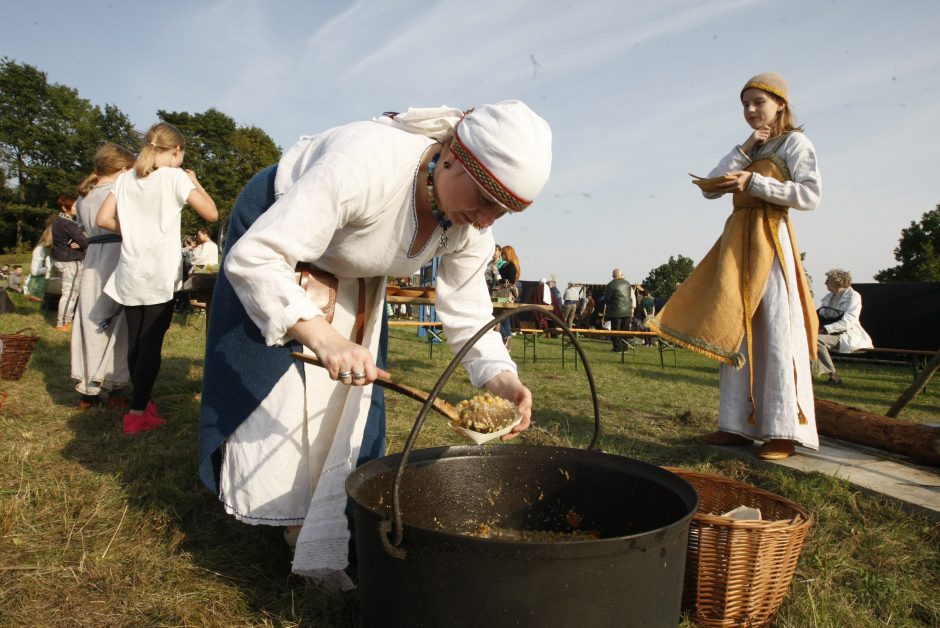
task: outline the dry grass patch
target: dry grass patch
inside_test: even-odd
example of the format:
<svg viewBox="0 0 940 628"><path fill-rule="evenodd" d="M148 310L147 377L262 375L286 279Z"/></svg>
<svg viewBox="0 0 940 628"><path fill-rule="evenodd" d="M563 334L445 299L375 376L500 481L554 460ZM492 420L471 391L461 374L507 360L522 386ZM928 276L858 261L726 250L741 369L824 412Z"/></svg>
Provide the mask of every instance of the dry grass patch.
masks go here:
<svg viewBox="0 0 940 628"><path fill-rule="evenodd" d="M359 620L356 594L339 594L289 574L289 552L276 528L242 525L224 514L216 499L197 482L196 455L204 330L202 318L177 319L169 334L155 397L170 421L165 428L129 439L121 433L119 417L101 408L80 414L75 408L77 397L68 380L68 338L51 330L50 316L23 302L22 313L0 318L0 330L8 332L32 325L43 335L27 373L20 382L0 382L9 397L0 415L0 626L308 626L350 628ZM695 443L694 436L715 427L717 402L717 368L689 352L678 353L679 369L661 368L657 351L640 347L628 354L623 365L605 342L585 342L597 384L604 428L603 450L655 463L682 466L733 477L772 490L807 507L816 517L790 593L774 623L778 626L940 626L940 532L935 524L899 509L893 502L856 493L845 483L825 476L754 468L742 461L721 459ZM539 340L539 361L523 363L520 342L513 352L535 397L535 425L519 442L585 448L593 431L594 416L583 367L561 366L560 340ZM449 360L449 349L438 346L429 360L426 343L405 330L392 330L390 370L402 380L430 390ZM910 380L910 371L888 367L878 374L879 385L855 389L869 374L849 365L846 388L821 392L859 397L859 404L887 408ZM420 405L391 393L387 395L389 452L401 450ZM459 443L445 420L432 413L420 438L419 448ZM933 388L912 407L910 419L940 421L936 392ZM458 370L442 396L455 402L475 394L463 370Z"/></svg>

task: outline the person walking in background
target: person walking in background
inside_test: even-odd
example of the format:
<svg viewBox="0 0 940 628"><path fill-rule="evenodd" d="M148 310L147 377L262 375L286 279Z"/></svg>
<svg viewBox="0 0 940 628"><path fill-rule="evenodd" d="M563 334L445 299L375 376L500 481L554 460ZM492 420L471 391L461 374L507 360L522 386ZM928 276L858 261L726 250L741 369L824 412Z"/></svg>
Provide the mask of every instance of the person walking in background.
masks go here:
<svg viewBox="0 0 940 628"><path fill-rule="evenodd" d="M593 289L588 289L586 292L586 296L582 298L583 304L579 304L580 310L577 320L577 325L578 327L590 329L592 327L596 306Z"/></svg>
<svg viewBox="0 0 940 628"><path fill-rule="evenodd" d="M820 374L830 374L827 384L842 385L842 380L831 358L830 350L835 350L841 353L850 353L874 347L872 340L860 323L862 304L861 295L851 287L852 279L850 272L840 269L832 269L827 272L825 284L829 292L822 298L820 307L817 311L819 319L819 333L817 341L817 349L818 361L813 364L815 370Z"/></svg>
<svg viewBox="0 0 940 628"><path fill-rule="evenodd" d="M113 143L105 143L96 153L93 160L94 170L78 187L77 215L88 239L78 303L71 340L71 375L80 396L78 404L79 409L85 410L104 401L112 410L127 410L128 402L121 393L129 378L127 359L127 329L120 305L102 290L117 266L121 251L121 235L97 226L98 209L113 189L116 178L134 165L135 157L130 151Z"/></svg>
<svg viewBox="0 0 940 628"><path fill-rule="evenodd" d="M797 443L812 449L818 449L810 361L816 351L817 320L787 208L809 211L817 207L821 193L821 180L814 146L794 123L786 81L777 73L764 73L747 80L739 94L745 120L752 130L744 143L732 149L700 184L705 198L715 199L733 193L733 210L721 237L649 325L663 337L721 362L718 431L701 437L702 442L719 445L750 445L754 439L764 440L759 456L773 461L793 455Z"/></svg>
<svg viewBox="0 0 940 628"><path fill-rule="evenodd" d="M61 292L57 310L56 330L70 333L75 309L79 294L83 261L88 242L87 238L75 221L76 213L75 206L77 197L69 195L60 195L57 200L59 214L53 221L51 231L53 243L51 255L54 267L61 278Z"/></svg>
<svg viewBox="0 0 940 628"><path fill-rule="evenodd" d="M208 230L204 228L197 229L196 240L196 245L192 250L192 265L194 270L199 271L204 271L209 266L217 267L219 263L219 252L217 244L211 240Z"/></svg>
<svg viewBox="0 0 940 628"><path fill-rule="evenodd" d="M583 298L584 288L580 285L569 282L563 296L563 319L566 326L570 328L574 326L575 319L579 302Z"/></svg>
<svg viewBox="0 0 940 628"><path fill-rule="evenodd" d="M551 293L552 297L550 304L555 306L558 310L557 314L561 317L562 298L562 294L560 290L557 286L557 280L551 278L547 283Z"/></svg>
<svg viewBox="0 0 940 628"><path fill-rule="evenodd" d="M603 318L610 323L610 331L629 331L630 322L633 312L633 301L631 284L624 278L621 269L615 268L612 272L612 279L606 286L604 296L604 308L602 312ZM615 335L610 337L612 342L612 352L624 352L630 347L623 336Z"/></svg>
<svg viewBox="0 0 940 628"><path fill-rule="evenodd" d="M643 295L640 301L639 309L641 313L639 317L644 331L650 331L646 324L647 319L655 315L656 311L655 306L655 298L651 291L640 286L639 292ZM655 346L654 338L647 335L644 339L645 346Z"/></svg>
<svg viewBox="0 0 940 628"><path fill-rule="evenodd" d="M521 276L521 263L515 249L510 245L506 245L501 248L500 256L504 264L499 267L500 285L507 287L518 296L518 290L517 283ZM509 348L511 343L512 329L512 317L508 317L500 323L500 334L506 347Z"/></svg>
<svg viewBox="0 0 940 628"><path fill-rule="evenodd" d="M32 252L31 259L30 274L26 282L26 298L32 301L41 302L44 298L49 274L52 266L51 257L51 250L53 242L51 224L56 217L52 215Z"/></svg>
<svg viewBox="0 0 940 628"><path fill-rule="evenodd" d="M181 133L171 124L160 122L150 128L144 138L144 143L133 169L119 175L98 211L97 226L122 234L121 253L115 270L106 283L104 293L122 305L128 333L128 370L134 387L130 408L123 420L125 434L133 434L155 428L165 423L151 399L152 389L160 369L163 339L172 319L174 292L180 290L182 284L181 213L184 205L189 204L201 218L214 223L218 215L215 203L199 183L194 172L181 168L185 152L185 141Z"/></svg>

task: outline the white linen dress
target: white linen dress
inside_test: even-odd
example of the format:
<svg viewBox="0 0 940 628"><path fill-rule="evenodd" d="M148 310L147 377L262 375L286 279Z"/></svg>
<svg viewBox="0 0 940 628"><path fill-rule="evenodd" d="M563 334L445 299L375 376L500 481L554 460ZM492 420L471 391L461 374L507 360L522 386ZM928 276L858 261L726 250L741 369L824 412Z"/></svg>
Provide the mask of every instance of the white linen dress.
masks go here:
<svg viewBox="0 0 940 628"><path fill-rule="evenodd" d="M440 248L440 226L422 249L412 252L418 224L414 197L420 162L435 143L428 138L372 122L358 122L301 139L279 162L275 183L276 202L244 233L223 261L226 274L252 321L258 326L268 345L284 345L289 327L320 314L296 282L293 268L302 260L336 275L340 282L332 326L342 335L353 340L359 278L367 278L365 333L363 343L376 355L381 328L385 276L410 276L437 255L442 257L437 276L437 311L454 352L492 318L492 305L483 272L495 246L490 229L450 226L446 248ZM349 536L344 482L356 463L371 398L371 386L351 387L333 382L324 369L305 365L306 387L297 370L290 369L251 415L227 438L222 456L220 496L227 511L244 522L277 525L303 525L295 551L293 572L324 578L338 577L340 586L350 585L341 571L346 565ZM481 386L502 371L517 371L497 332L491 332L478 341L462 361L474 385Z"/></svg>
<svg viewBox="0 0 940 628"><path fill-rule="evenodd" d="M748 363L738 370L723 364L720 368L719 430L759 440L780 439L792 440L810 449L818 449L809 351L792 251L788 229L780 227L779 234L784 260L775 257L762 299L752 321L753 340L754 404L755 425L747 421L752 411ZM792 180L783 182L753 172L747 193L775 204L806 211L816 209L821 195L821 178L813 145L802 132L792 132L780 143L775 152L785 161ZM709 173L710 177L745 168L753 160L736 147ZM748 361L746 337L741 346L741 352ZM801 413L806 422L798 420Z"/></svg>
<svg viewBox="0 0 940 628"><path fill-rule="evenodd" d="M113 242L91 242L86 250L82 280L71 340L71 376L76 382L76 390L81 394L92 396L100 394L102 390L108 391L123 388L129 380L127 357L127 329L124 317L118 314L121 306L102 290L117 266L121 250L121 241ZM113 233L96 225L96 218L101 205L113 188L113 183L93 187L85 197L80 197L77 202L77 214L85 232L89 238ZM107 327L102 328L101 323L109 321Z"/></svg>

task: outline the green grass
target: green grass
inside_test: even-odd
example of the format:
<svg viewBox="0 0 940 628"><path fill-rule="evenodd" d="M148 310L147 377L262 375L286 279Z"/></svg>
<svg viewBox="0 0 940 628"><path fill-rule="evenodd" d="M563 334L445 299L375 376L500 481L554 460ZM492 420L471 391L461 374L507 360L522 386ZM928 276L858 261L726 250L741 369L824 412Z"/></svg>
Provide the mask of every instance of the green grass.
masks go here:
<svg viewBox="0 0 940 628"><path fill-rule="evenodd" d="M289 574L289 553L277 528L243 525L226 515L196 477L196 455L204 330L202 318L177 319L168 336L155 398L170 421L163 429L132 438L122 436L119 416L101 409L80 413L69 377L68 338L52 329L52 315L13 295L20 313L1 316L0 331L7 333L31 326L42 335L25 376L18 382L0 382L0 390L9 394L0 416L0 625L21 626L356 626L357 595L336 593ZM596 381L605 433L603 449L653 463L682 466L717 473L759 485L802 504L816 516L788 596L773 623L777 626L940 626L940 528L925 518L902 510L890 500L862 495L842 481L823 475L753 467L739 460L724 460L694 443L693 436L715 427L717 403L717 366L685 350L678 353L679 368L661 368L656 350L639 348L627 355L625 364L600 341L584 342ZM534 424L524 442L585 446L592 432L593 416L584 368L562 367L559 340L539 339L537 363L522 362L522 340L516 337L512 351L535 398ZM821 397L883 413L912 380L906 367L846 364L843 389L819 388ZM392 330L390 369L398 379L429 390L450 360L449 347L436 347L432 359L413 331ZM400 451L420 406L415 401L388 394L389 452ZM940 422L936 383L901 413L904 420ZM458 443L443 420L432 414L418 442L419 448ZM445 388L444 397L454 402L475 393L460 369Z"/></svg>

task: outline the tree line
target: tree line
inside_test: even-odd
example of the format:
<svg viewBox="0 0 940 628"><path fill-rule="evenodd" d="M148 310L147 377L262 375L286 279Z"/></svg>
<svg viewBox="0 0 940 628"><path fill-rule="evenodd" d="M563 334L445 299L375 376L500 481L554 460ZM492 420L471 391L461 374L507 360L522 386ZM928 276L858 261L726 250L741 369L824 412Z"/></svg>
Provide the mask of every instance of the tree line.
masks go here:
<svg viewBox="0 0 940 628"><path fill-rule="evenodd" d="M61 194L74 193L79 182L92 171L92 156L103 143L111 141L137 152L146 129L135 129L128 116L113 104L96 105L81 97L74 88L49 82L46 72L3 56L0 60L0 252L19 252L33 248ZM259 127L238 125L233 118L212 107L203 113L156 111L156 119L175 124L187 139L185 167L195 170L200 181L218 204L220 219L211 232L218 239L218 229L224 229L234 201L251 176L280 159L281 148ZM940 203L936 209L925 213L920 221L903 230L893 254L899 265L878 272L874 278L880 282L907 282L940 281ZM643 282L657 297L668 298L694 268L693 260L678 254L652 270ZM183 212L183 230L192 233L202 225L192 212Z"/></svg>
<svg viewBox="0 0 940 628"><path fill-rule="evenodd" d="M102 144L111 140L137 153L146 129L135 129L129 118L115 105L107 104L102 107L80 97L78 91L70 87L49 82L47 75L36 67L4 57L0 59L0 252L16 252L32 249L39 237L61 194L74 194L78 184L92 171L92 157ZM230 116L213 108L201 113L173 112L157 109L154 121L166 121L178 127L187 141L184 167L195 170L201 182L216 202L220 216L217 229L225 225L237 195L252 176L279 159L281 151L269 135L258 127L238 125ZM193 233L202 225L193 212L183 212L183 231Z"/></svg>

